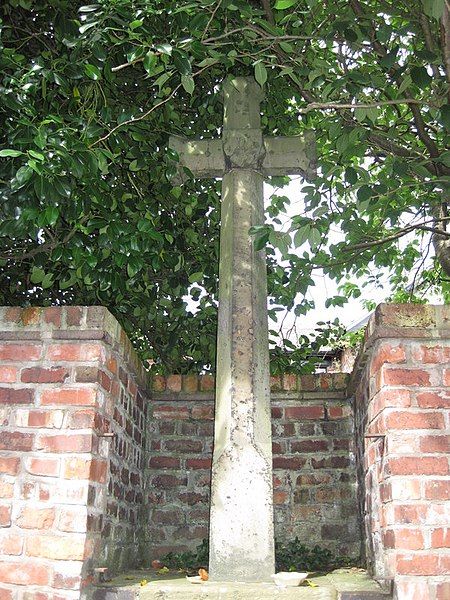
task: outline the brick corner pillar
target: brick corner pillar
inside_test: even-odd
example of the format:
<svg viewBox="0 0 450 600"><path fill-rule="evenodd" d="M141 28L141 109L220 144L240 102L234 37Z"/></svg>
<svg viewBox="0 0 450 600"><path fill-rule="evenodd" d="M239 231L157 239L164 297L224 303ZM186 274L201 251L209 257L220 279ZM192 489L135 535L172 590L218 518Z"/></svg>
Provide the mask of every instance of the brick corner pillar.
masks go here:
<svg viewBox="0 0 450 600"><path fill-rule="evenodd" d="M445 600L450 598L450 473L449 468L450 432L449 414L450 400L450 306L381 304L368 324L365 343L353 375L360 495L365 527L367 560L373 576L394 582L394 597L399 600Z"/></svg>
<svg viewBox="0 0 450 600"><path fill-rule="evenodd" d="M31 591L41 599L76 600L92 580L93 566L122 566L133 552L138 555L137 542L133 537L136 526L136 515L142 500L142 438L145 404L142 391L145 387L145 374L119 324L104 307L74 307L23 308L0 307L0 421L2 425L0 442L0 600L23 600L25 591ZM114 485L119 477L122 483L121 498L115 497ZM122 538L119 545L115 531L121 531Z"/></svg>

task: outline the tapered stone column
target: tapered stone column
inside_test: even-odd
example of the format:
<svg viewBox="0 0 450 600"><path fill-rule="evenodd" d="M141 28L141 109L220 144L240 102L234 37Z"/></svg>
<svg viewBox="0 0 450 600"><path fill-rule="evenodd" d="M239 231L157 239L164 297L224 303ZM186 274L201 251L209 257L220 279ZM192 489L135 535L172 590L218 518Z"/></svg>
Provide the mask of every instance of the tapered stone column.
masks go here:
<svg viewBox="0 0 450 600"><path fill-rule="evenodd" d="M314 171L314 141L301 138L263 138L260 125L260 103L263 97L261 88L253 79L240 77L226 82L224 86L224 119L222 140L188 140L171 137L170 146L180 154L180 162L200 177L222 177L222 192L216 385L215 435L212 474L210 526L210 576L212 580L267 581L274 570L272 466L267 305L267 282L265 252L255 250L249 228L264 223L263 176L296 173L312 175Z"/></svg>

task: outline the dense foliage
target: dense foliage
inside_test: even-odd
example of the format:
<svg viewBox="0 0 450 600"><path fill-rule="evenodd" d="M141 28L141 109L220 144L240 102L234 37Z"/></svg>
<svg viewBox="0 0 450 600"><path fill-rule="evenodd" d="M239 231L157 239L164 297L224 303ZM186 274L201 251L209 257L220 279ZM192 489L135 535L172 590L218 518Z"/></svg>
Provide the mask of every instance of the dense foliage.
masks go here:
<svg viewBox="0 0 450 600"><path fill-rule="evenodd" d="M310 303L301 297L312 283L312 270L320 269L342 282L342 293L328 302L341 305L347 296L357 297L361 291L351 278L358 275L373 283L387 271L399 295L411 283L410 292L436 286L447 294L450 271L449 235L447 231L450 154L448 150L450 54L448 3L444 0L253 0L103 0L91 6L68 0L4 0L1 5L0 190L0 302L4 304L99 303L105 305L119 318L141 352L167 370L207 369L214 361L220 183L189 180L182 186L174 184L177 156L167 148L169 134L218 136L221 120L220 94L213 93L228 75L253 74L266 89L263 122L267 135L295 135L307 128L316 130L319 158L319 178L303 187L306 196L302 213L294 216L290 233L276 231L278 217L288 201L283 195L274 196L268 212L275 224L254 230L256 245L268 247L270 293L275 303L304 314ZM280 249L289 267L277 267L272 248ZM186 294L200 302L196 314L186 310Z"/></svg>

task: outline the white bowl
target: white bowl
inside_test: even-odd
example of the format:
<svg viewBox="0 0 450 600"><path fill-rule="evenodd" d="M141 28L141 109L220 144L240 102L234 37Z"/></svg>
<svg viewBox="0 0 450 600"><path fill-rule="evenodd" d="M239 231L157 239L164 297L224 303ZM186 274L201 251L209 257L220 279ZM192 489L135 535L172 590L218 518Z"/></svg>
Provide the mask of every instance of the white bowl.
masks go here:
<svg viewBox="0 0 450 600"><path fill-rule="evenodd" d="M271 576L274 580L276 585L282 587L294 587L298 586L308 577L308 573L288 572L280 572Z"/></svg>

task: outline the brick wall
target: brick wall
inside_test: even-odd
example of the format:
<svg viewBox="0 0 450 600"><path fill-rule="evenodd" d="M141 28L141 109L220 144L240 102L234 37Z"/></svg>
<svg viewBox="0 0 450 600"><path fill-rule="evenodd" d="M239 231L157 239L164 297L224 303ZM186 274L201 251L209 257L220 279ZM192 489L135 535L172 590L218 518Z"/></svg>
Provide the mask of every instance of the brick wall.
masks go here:
<svg viewBox="0 0 450 600"><path fill-rule="evenodd" d="M353 421L349 404L345 399L346 376L341 374L322 374L312 376L272 378L272 401L275 531L277 539L287 541L296 537L309 546L318 544L346 555L358 556L360 552L360 533L357 515L354 456L353 451ZM147 545L152 556L159 556L167 552L193 549L208 535L209 490L213 435L214 404L213 399L214 381L211 376L172 376L166 379L157 376L153 383L153 397L149 419L147 482L148 488Z"/></svg>
<svg viewBox="0 0 450 600"><path fill-rule="evenodd" d="M144 397L137 387L138 382L145 389L144 373L119 325L103 307L54 307L43 309L0 308L0 422L2 426L0 441L0 600L59 600L80 598L80 588L90 581L93 566L106 563L124 566L133 562L138 553L138 515L143 500L142 451L145 411Z"/></svg>
<svg viewBox="0 0 450 600"><path fill-rule="evenodd" d="M448 600L450 596L450 474L449 469L450 431L449 427L450 387L450 307L407 305L380 305L368 326L365 346L354 371L355 403L361 507L365 515L366 548L370 566L377 577L394 580L396 597L400 600Z"/></svg>

